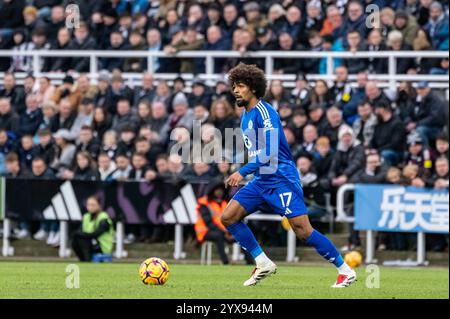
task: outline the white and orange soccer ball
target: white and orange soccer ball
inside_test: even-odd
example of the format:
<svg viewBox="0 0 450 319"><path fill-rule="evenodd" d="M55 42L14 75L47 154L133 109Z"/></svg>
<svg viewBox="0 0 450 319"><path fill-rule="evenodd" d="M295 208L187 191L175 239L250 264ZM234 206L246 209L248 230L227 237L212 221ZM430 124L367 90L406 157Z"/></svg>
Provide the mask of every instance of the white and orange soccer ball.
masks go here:
<svg viewBox="0 0 450 319"><path fill-rule="evenodd" d="M149 285L164 285L168 279L170 273L168 264L163 260L159 258L155 257L151 257L142 262L139 268L139 274L141 279L144 284Z"/></svg>

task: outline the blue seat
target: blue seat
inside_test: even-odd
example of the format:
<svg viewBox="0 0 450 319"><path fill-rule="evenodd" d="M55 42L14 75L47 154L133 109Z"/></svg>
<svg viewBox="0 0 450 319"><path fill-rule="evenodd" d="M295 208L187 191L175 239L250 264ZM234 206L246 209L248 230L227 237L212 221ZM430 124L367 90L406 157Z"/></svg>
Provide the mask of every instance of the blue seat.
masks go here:
<svg viewBox="0 0 450 319"><path fill-rule="evenodd" d="M112 254L108 254L96 253L98 254L94 254L92 258L92 262L96 263L105 262L112 262Z"/></svg>

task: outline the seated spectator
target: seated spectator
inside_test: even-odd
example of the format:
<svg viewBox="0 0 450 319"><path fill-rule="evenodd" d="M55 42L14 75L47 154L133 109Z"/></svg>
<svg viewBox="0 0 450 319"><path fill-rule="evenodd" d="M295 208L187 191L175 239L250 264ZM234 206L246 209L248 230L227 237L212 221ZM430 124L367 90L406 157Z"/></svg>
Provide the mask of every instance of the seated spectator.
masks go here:
<svg viewBox="0 0 450 319"><path fill-rule="evenodd" d="M102 181L111 181L112 179L112 175L116 169L116 165L114 161L110 158L108 154L104 152L103 152L99 154L98 159L98 167L99 179Z"/></svg>
<svg viewBox="0 0 450 319"><path fill-rule="evenodd" d="M315 146L315 150L313 154L313 163L314 167L319 179L321 179L327 175L330 169L334 154L331 149L330 144L329 138L325 136L320 136L317 140Z"/></svg>
<svg viewBox="0 0 450 319"><path fill-rule="evenodd" d="M96 196L92 196L87 199L86 205L87 211L83 216L81 229L74 234L72 241L72 248L79 259L79 260L84 262L91 261L94 255L100 253L106 255L112 255L113 249L114 229L112 220L107 213L102 210L100 201Z"/></svg>
<svg viewBox="0 0 450 319"><path fill-rule="evenodd" d="M0 129L3 129L12 133L18 132L19 128L19 116L14 112L13 111L11 107L10 99L5 97L1 97L3 98L0 98Z"/></svg>
<svg viewBox="0 0 450 319"><path fill-rule="evenodd" d="M333 159L327 179L328 189L335 190L350 180L364 165L365 160L364 155L364 149L362 145L355 137L353 130L344 124L339 130L339 135L338 133L339 141L336 152L334 155Z"/></svg>
<svg viewBox="0 0 450 319"><path fill-rule="evenodd" d="M295 84L295 88L290 91L290 93L289 102L294 105L296 109L300 108L306 111L311 103L311 96L313 93L311 88L309 85L305 75L303 73L299 73L296 77ZM283 92L283 94L289 93L289 92ZM283 91L287 91L284 88ZM317 86L317 81L316 84Z"/></svg>
<svg viewBox="0 0 450 319"><path fill-rule="evenodd" d="M118 101L117 106L117 113L114 117L112 123L112 129L119 133L126 127L136 132L138 128L138 119L134 113L132 112L129 100L123 98Z"/></svg>
<svg viewBox="0 0 450 319"><path fill-rule="evenodd" d="M367 155L365 162L365 167L361 168L350 180L350 183L369 184L380 184L384 183L388 167L381 162L380 157L376 152L372 152ZM350 226L349 246L360 246L361 243L359 235L359 231L353 230L353 223Z"/></svg>
<svg viewBox="0 0 450 319"><path fill-rule="evenodd" d="M421 188L425 187L425 183L423 179L419 176L419 166L415 164L407 164L403 169L402 174L404 178L404 182L406 186L414 186L420 188Z"/></svg>
<svg viewBox="0 0 450 319"><path fill-rule="evenodd" d="M295 138L298 142L302 142L303 140L303 130L304 126L308 123L308 118L305 111L301 109L299 109L294 111L289 121L286 126L292 129L295 136ZM317 125L313 124L313 125L317 127ZM324 118L324 116L321 117ZM323 110L322 113L323 115Z"/></svg>
<svg viewBox="0 0 450 319"><path fill-rule="evenodd" d="M417 34L419 28L417 24L416 18L414 16L410 15L404 10L398 10L395 15L394 25L394 29L401 32L404 40L407 45L412 45L415 38Z"/></svg>
<svg viewBox="0 0 450 319"><path fill-rule="evenodd" d="M59 110L57 114L50 120L49 129L54 133L61 129L67 129L71 134L72 139L77 139L77 134L70 132L73 126L77 115L76 111L73 110L69 99L65 98L60 101L59 106Z"/></svg>
<svg viewBox="0 0 450 319"><path fill-rule="evenodd" d="M107 153L111 159L114 159L116 155L118 146L117 143L117 133L113 130L109 130L108 132L107 130L103 136L102 142L101 151Z"/></svg>
<svg viewBox="0 0 450 319"><path fill-rule="evenodd" d="M134 91L134 95L133 99L134 103L134 106L138 106L141 101L150 101L154 98L155 94L155 90L153 82L154 82L154 78L152 73L148 72L147 72L143 74L142 81L142 85L135 88Z"/></svg>
<svg viewBox="0 0 450 319"><path fill-rule="evenodd" d="M322 108L327 109L331 106L333 105L333 98L331 93L325 80L317 80L315 83L313 90L311 92L310 101L311 99L311 104L317 104L321 106Z"/></svg>
<svg viewBox="0 0 450 319"><path fill-rule="evenodd" d="M36 93L38 99L38 103L41 105L52 98L55 92L55 87L51 84L51 80L47 77L44 76L39 78L38 83L39 83L39 87Z"/></svg>
<svg viewBox="0 0 450 319"><path fill-rule="evenodd" d="M107 111L112 115L117 115L117 108L120 101L127 100L131 108L133 104L133 92L124 82L122 75L119 71L115 71L112 75L111 80L111 89L109 93L109 97L107 97L108 100L106 106Z"/></svg>
<svg viewBox="0 0 450 319"><path fill-rule="evenodd" d="M76 146L76 151L77 153L81 151L89 153L91 157L95 160L96 160L98 155L100 151L100 144L99 140L95 137L92 129L91 126L85 125L83 125L80 131L79 138L78 142Z"/></svg>
<svg viewBox="0 0 450 319"><path fill-rule="evenodd" d="M113 94L111 84L111 78L109 72L105 70L98 71L98 76L97 80L98 80L97 86L98 90L93 97L94 103L96 107L100 107L108 111L108 113L114 114L115 111L113 103L117 103L115 98L113 102Z"/></svg>
<svg viewBox="0 0 450 319"><path fill-rule="evenodd" d="M322 106L319 104L313 103L309 106L308 110L309 114L309 118L308 122L312 124L317 128L319 133L323 131L326 126L328 125L328 121L326 113L326 110L328 113L328 109L326 109Z"/></svg>
<svg viewBox="0 0 450 319"><path fill-rule="evenodd" d="M347 45L346 49L351 52L355 53L359 51L367 51L367 47L362 38L360 34L357 30L352 30L347 35ZM349 74L355 74L363 71L367 69L368 65L367 63L367 59L363 58L356 58L352 59L344 59L344 65L347 69Z"/></svg>
<svg viewBox="0 0 450 319"><path fill-rule="evenodd" d="M375 57L377 52L386 51L387 47L384 41L382 33L379 29L374 29L368 34L367 45L367 51L373 52ZM369 57L367 60L368 65L367 69L370 74L383 74L387 73L388 69L388 65L387 60L383 58Z"/></svg>
<svg viewBox="0 0 450 319"><path fill-rule="evenodd" d="M332 106L327 110L326 115L327 121L325 125L321 127L319 132L318 132L320 136L325 136L329 137L332 149L336 149L338 142L338 133L342 125L344 125L342 116L342 112L337 106Z"/></svg>
<svg viewBox="0 0 450 319"><path fill-rule="evenodd" d="M56 41L54 41L51 47L52 50L62 50L62 51L70 49L71 37L71 33L68 28L63 27L56 29L52 29L52 32L57 32ZM49 71L60 72L67 72L71 67L71 57L53 57L48 60L48 67Z"/></svg>
<svg viewBox="0 0 450 319"><path fill-rule="evenodd" d="M141 153L136 152L132 154L131 160L132 168L128 177L130 180L139 181L145 180L145 174L148 168L146 155Z"/></svg>
<svg viewBox="0 0 450 319"><path fill-rule="evenodd" d="M400 119L394 115L391 105L381 102L374 105L377 118L377 123L374 129L373 136L370 142L370 148L377 149L383 159L384 163L390 166L396 166L401 160L405 142L405 131L404 126Z"/></svg>
<svg viewBox="0 0 450 319"><path fill-rule="evenodd" d="M19 121L19 129L17 133L18 136L29 135L34 135L37 131L42 121L43 117L42 111L39 105L36 95L32 94L31 95L27 95L26 100L26 109L24 113L20 116Z"/></svg>
<svg viewBox="0 0 450 319"><path fill-rule="evenodd" d="M369 102L365 100L361 100L358 104L358 112L359 118L353 122L352 127L355 133L356 138L363 144L365 148L369 147L374 135L375 128L378 122L377 120L377 116L375 115Z"/></svg>
<svg viewBox="0 0 450 319"><path fill-rule="evenodd" d="M228 264L229 262L225 249L225 243L232 243L233 239L222 224L220 218L224 210L228 203L226 196L227 193L223 182L216 182L210 184L208 188L207 193L205 196L199 198L197 202L197 221L195 225L195 230L198 243L202 243L205 241L212 241L216 243L218 253L223 264Z"/></svg>
<svg viewBox="0 0 450 319"><path fill-rule="evenodd" d="M134 151L134 144L136 136L136 134L134 130L130 127L124 127L120 133L120 136L119 141L117 145L117 154L122 154L130 158Z"/></svg>
<svg viewBox="0 0 450 319"><path fill-rule="evenodd" d="M192 88L192 92L187 96L189 107L192 108L196 105L200 104L205 106L209 109L212 101L211 99L211 95L209 91L209 89L204 82L198 79L193 80Z"/></svg>
<svg viewBox="0 0 450 319"><path fill-rule="evenodd" d="M74 85L75 82L73 77L70 75L66 75L63 79L61 85L56 88L54 94L52 98L52 101L57 104L59 104L61 100L67 98L70 102L71 106L73 110L77 110L77 108L79 100L79 92L77 92L77 86Z"/></svg>
<svg viewBox="0 0 450 319"><path fill-rule="evenodd" d="M357 31L361 36L361 38L366 38L367 32L366 22L366 18L362 4L358 1L352 0L347 3L347 15L344 19L343 27L343 34L345 35L352 31Z"/></svg>
<svg viewBox="0 0 450 319"><path fill-rule="evenodd" d="M378 104L390 104L391 102L384 92L378 87L378 83L374 81L368 81L365 86L365 94L368 102L373 106L374 106Z"/></svg>
<svg viewBox="0 0 450 319"><path fill-rule="evenodd" d="M286 140L288 144L289 148L293 158L294 159L298 158L302 151L302 147L296 142L295 137L293 130L289 127L284 127L283 130L284 135L285 133Z"/></svg>
<svg viewBox="0 0 450 319"><path fill-rule="evenodd" d="M412 133L408 135L407 141L408 147L408 152L405 161L405 165L413 164L419 166L419 176L426 179L432 176L435 156L431 149L424 144L423 140L419 134L415 133Z"/></svg>
<svg viewBox="0 0 450 319"><path fill-rule="evenodd" d="M269 103L277 110L278 110L279 105L282 103L288 103L290 98L289 93L286 89L284 89L281 81L279 80L272 80L268 90L267 98L266 96L265 100Z"/></svg>
<svg viewBox="0 0 450 319"><path fill-rule="evenodd" d="M431 145L437 135L446 123L446 119L444 111L445 106L443 102L429 87L428 82L424 81L418 83L417 90L417 96L415 105L409 110L409 116L407 120L407 130L410 132L414 130L420 134L426 146L427 145Z"/></svg>
<svg viewBox="0 0 450 319"><path fill-rule="evenodd" d="M436 159L435 164L435 172L431 177L431 178L426 181L426 185L429 187L433 187L437 189L442 189L449 188L449 162L447 158L445 157L440 157Z"/></svg>
<svg viewBox="0 0 450 319"><path fill-rule="evenodd" d="M442 133L438 135L436 139L436 145L437 157L444 157L448 159L449 159L449 144L448 135L444 133Z"/></svg>
<svg viewBox="0 0 450 319"><path fill-rule="evenodd" d="M61 176L65 169L69 169L72 165L74 158L76 150L76 146L72 143L73 139L70 133L67 129L61 129L52 135L58 148L58 152L55 160L52 167L57 172L57 176Z"/></svg>
<svg viewBox="0 0 450 319"><path fill-rule="evenodd" d="M279 58L274 60L274 68L277 73L286 74L297 74L301 71L303 71L302 67L302 63L301 59L281 59ZM282 32L278 38L278 51L291 51L304 50L304 47L301 45L296 43L290 34L286 32Z"/></svg>
<svg viewBox="0 0 450 319"><path fill-rule="evenodd" d="M122 34L119 30L116 29L110 33L110 45L105 49L111 52L119 52L128 49ZM124 58L102 58L100 60L101 68L108 70L112 72L115 68L116 69L122 70L125 60Z"/></svg>
<svg viewBox="0 0 450 319"><path fill-rule="evenodd" d="M307 153L302 153L298 158L296 162L298 171L299 171L305 202L308 208L308 216L312 219L319 219L326 214L325 205L325 199L324 192L320 183L319 178L313 167L313 158L311 154Z"/></svg>
<svg viewBox="0 0 450 319"><path fill-rule="evenodd" d="M317 140L318 136L317 130L315 126L311 124L307 124L303 129L303 142L301 145L302 152L306 152L311 154L314 152L316 140Z"/></svg>
<svg viewBox="0 0 450 319"><path fill-rule="evenodd" d="M286 127L288 123L290 123L292 119L294 105L293 105L289 103L283 103L279 105L278 111L280 118L281 123L283 127Z"/></svg>
<svg viewBox="0 0 450 319"><path fill-rule="evenodd" d="M117 167L113 174L111 175L111 179L114 180L120 181L124 181L128 179L131 171L132 169L132 165L131 167L129 159L126 155L122 154L117 154L115 161L116 161L116 167Z"/></svg>
<svg viewBox="0 0 450 319"><path fill-rule="evenodd" d="M22 165L30 170L34 156L34 150L33 137L30 135L25 135L21 137L21 139L20 144L18 148L18 152L20 160Z"/></svg>
<svg viewBox="0 0 450 319"><path fill-rule="evenodd" d="M71 129L72 133L76 136L79 136L80 132L81 131L83 127L87 126L91 127L93 121L94 111L94 104L92 99L87 97L83 97L85 98L82 98L78 107L78 110L77 115L74 121L74 123Z"/></svg>
<svg viewBox="0 0 450 319"><path fill-rule="evenodd" d="M8 98L13 111L18 114L22 114L25 110L26 106L25 105L25 94L24 90L21 86L17 85L16 80L14 73L5 73L3 79L3 86L0 90L0 97Z"/></svg>
<svg viewBox="0 0 450 319"><path fill-rule="evenodd" d="M59 151L57 146L53 140L51 131L48 129L40 129L37 134L39 138L39 142L33 149L33 157L39 157L45 160L46 166L53 167L54 162Z"/></svg>
<svg viewBox="0 0 450 319"><path fill-rule="evenodd" d="M412 50L412 47L404 41L402 33L399 31L395 30L388 33L387 43L389 50L394 51L408 51ZM414 58L403 58L398 61L396 68L396 73L399 74L411 74L409 73L416 74L416 64Z"/></svg>
<svg viewBox="0 0 450 319"><path fill-rule="evenodd" d="M102 141L105 133L106 132L111 129L112 123L111 114L107 113L105 109L101 107L96 107L94 110L93 118L92 123L92 127L94 134L98 140Z"/></svg>
<svg viewBox="0 0 450 319"><path fill-rule="evenodd" d="M69 45L70 50L92 50L96 49L97 45L96 46L96 41L90 34L89 30L89 26L83 20L76 29L74 33L75 37L71 41ZM73 70L77 72L88 72L89 70L90 61L88 57L73 57L71 65L70 70Z"/></svg>
<svg viewBox="0 0 450 319"><path fill-rule="evenodd" d="M395 101L395 113L402 121L405 125L405 128L408 123L406 123L409 117L409 113L411 109L413 109L416 102L416 98L417 94L411 83L411 82L404 81L399 84L397 91L397 97Z"/></svg>
<svg viewBox="0 0 450 319"><path fill-rule="evenodd" d="M0 128L0 155L1 153L4 157L5 156L11 152L15 152L16 151L16 147L15 143L12 138L9 137L8 132L4 129Z"/></svg>
<svg viewBox="0 0 450 319"><path fill-rule="evenodd" d="M19 158L17 154L13 152L10 152L12 153L7 154L5 158L6 171L5 176L7 178L23 178L27 179L31 177L31 173L28 169L21 165Z"/></svg>
<svg viewBox="0 0 450 319"><path fill-rule="evenodd" d="M88 181L94 181L99 180L99 174L96 168L96 165L93 159L88 152L81 151L76 153L75 160L75 165L73 170L64 170L61 176L64 179L70 179Z"/></svg>
<svg viewBox="0 0 450 319"><path fill-rule="evenodd" d="M349 120L350 116L356 114L357 102L353 97L355 93L354 89L351 86L348 77L348 71L345 66L341 66L336 68L335 75L336 73L336 78L334 86L330 89L333 97L334 95L334 103L338 108L346 113L346 120Z"/></svg>
<svg viewBox="0 0 450 319"><path fill-rule="evenodd" d="M433 49L438 50L442 50L447 51L449 48L449 18L444 11L442 4L437 1L432 1L434 2L430 5L429 22L425 25L425 29L432 41Z"/></svg>

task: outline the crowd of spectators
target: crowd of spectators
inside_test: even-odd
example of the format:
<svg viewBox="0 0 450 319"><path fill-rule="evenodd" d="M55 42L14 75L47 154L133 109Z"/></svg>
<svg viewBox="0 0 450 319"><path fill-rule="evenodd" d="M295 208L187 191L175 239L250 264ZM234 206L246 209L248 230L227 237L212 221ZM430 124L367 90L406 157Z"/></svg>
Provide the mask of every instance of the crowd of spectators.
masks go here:
<svg viewBox="0 0 450 319"><path fill-rule="evenodd" d="M31 60L20 55L9 58L0 57L0 70L5 72L0 90L0 173L6 177L48 179L153 181L157 178L172 181L181 178L191 181L207 182L214 178L225 178L236 168L228 156L215 163L185 163L179 155L169 155L172 145L189 141L194 119L202 123L202 145L208 144L215 137L210 129L239 128L242 109L234 106L233 96L225 79L210 87L196 77L189 89L181 75L171 82L153 78L159 72L201 73L205 64L199 59L154 58L153 71L139 58L107 58L99 60L101 68L95 86L84 72L89 71L89 58L42 58L40 70L65 73L62 85L56 85L47 76L33 77ZM169 55L180 50L237 50L243 52L254 50L365 51L400 50L448 50L448 7L446 1L279 1L89 1L16 1L2 0L0 4L0 49L25 50L55 49L64 50L163 50ZM425 81L417 83L401 82L397 88L381 89L379 83L370 80L370 74L387 73L387 63L384 59L368 58L364 59L334 59L335 81L308 81L305 75L326 73L326 62L321 59L295 60L275 59L274 72L296 74L295 89L288 89L278 80L271 81L265 98L279 113L286 137L300 173L306 199L313 216L324 216L325 194L330 193L334 204L337 188L346 183L386 183L439 188L449 188L448 102ZM448 59L406 59L398 59L397 72L401 74L448 74ZM74 32L65 27L64 7L73 3L80 5L82 20ZM243 58L216 59L215 72L223 74L239 62L254 63L264 66L264 60ZM380 238L379 249L408 249L407 238L385 235ZM371 29L366 24L365 6L376 3L380 10ZM124 80L122 72L142 72L142 85L130 87ZM448 246L448 239L438 235L430 244L430 249L441 250ZM360 245L358 233L352 232L348 242L351 247ZM29 72L21 85L17 84L15 72ZM26 225L20 228L18 238L31 236ZM49 224L40 229L39 237L55 228ZM357 87L351 85L349 74L357 74ZM273 228L260 235L274 236ZM49 243L58 244L55 236Z"/></svg>

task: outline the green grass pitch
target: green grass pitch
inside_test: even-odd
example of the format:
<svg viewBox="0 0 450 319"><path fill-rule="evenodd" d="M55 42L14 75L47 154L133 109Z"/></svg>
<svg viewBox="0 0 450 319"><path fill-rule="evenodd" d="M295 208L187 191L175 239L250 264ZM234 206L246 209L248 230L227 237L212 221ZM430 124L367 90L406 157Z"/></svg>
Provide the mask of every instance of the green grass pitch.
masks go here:
<svg viewBox="0 0 450 319"><path fill-rule="evenodd" d="M331 266L326 264L315 266L294 266L280 265L277 274L265 280L255 287L243 287L242 284L248 277L253 267L240 265L226 266L216 265L208 266L177 264L170 264L170 278L164 286L146 286L140 280L138 274L139 264L122 263L102 264L79 263L80 279L80 288L66 289L66 279L70 274L66 273L67 262L12 262L0 262L0 298L126 298L153 299L158 298L169 299L173 298L180 299L198 298L203 299L226 298L234 299L239 298L257 299L262 298L272 299L281 298L293 299L302 298L389 298L449 298L449 270L444 268L394 268L380 267L380 288L366 288L367 271L364 266L357 269L358 281L347 289L331 289L330 286L336 278L336 270Z"/></svg>

